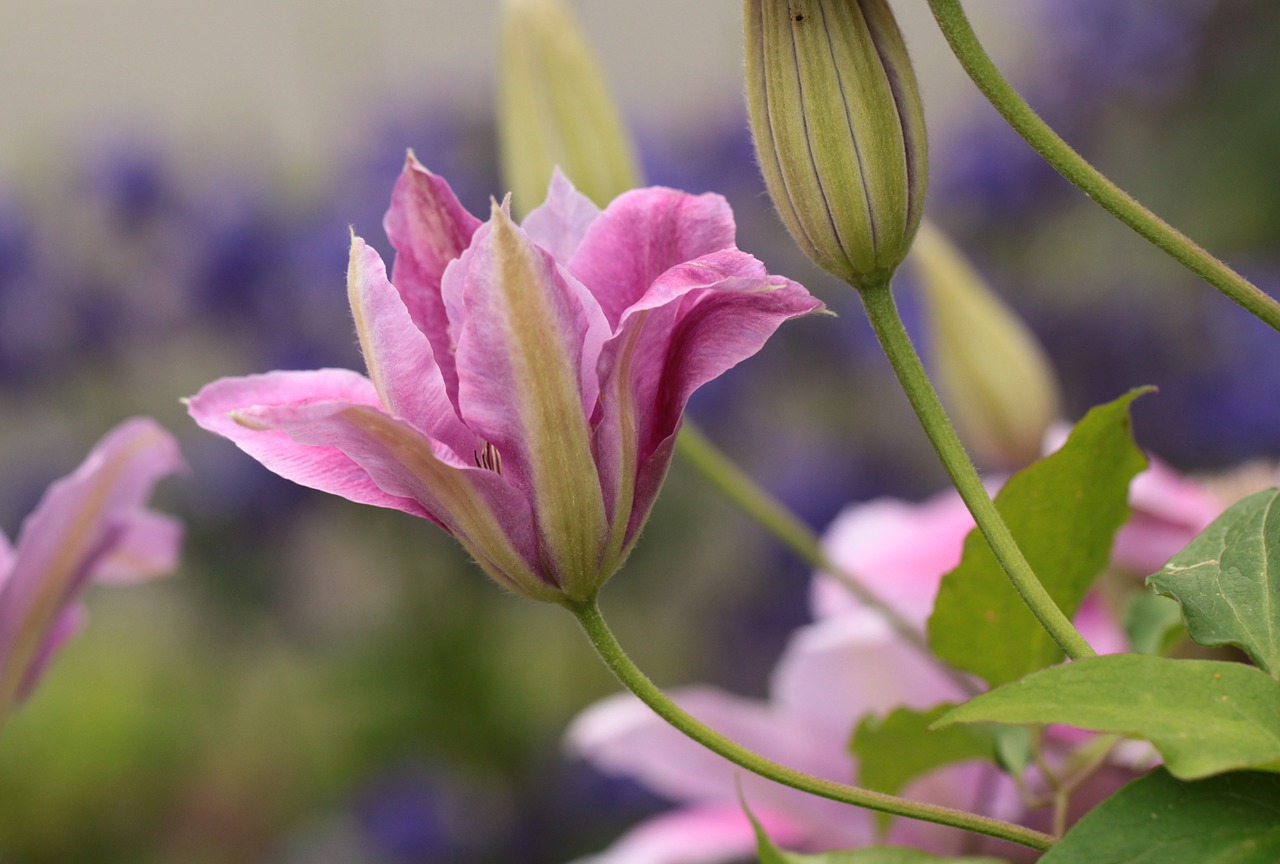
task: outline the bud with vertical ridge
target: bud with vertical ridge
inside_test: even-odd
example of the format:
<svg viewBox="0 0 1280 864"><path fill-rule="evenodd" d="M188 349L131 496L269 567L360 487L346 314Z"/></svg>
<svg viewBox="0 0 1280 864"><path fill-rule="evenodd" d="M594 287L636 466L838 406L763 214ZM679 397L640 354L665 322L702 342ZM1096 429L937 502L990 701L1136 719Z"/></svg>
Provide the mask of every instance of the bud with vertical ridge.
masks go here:
<svg viewBox="0 0 1280 864"><path fill-rule="evenodd" d="M558 166L581 192L601 207L627 190L639 186L639 174L626 131L595 57L569 9L559 0L506 0L502 23L498 123L502 168L517 211L525 214L542 202L554 169Z"/></svg>
<svg viewBox="0 0 1280 864"><path fill-rule="evenodd" d="M743 0L748 108L760 166L775 206L797 243L816 264L861 290L885 284L906 255L922 216L927 176L927 150L923 114L915 78L900 31L885 0Z"/></svg>
<svg viewBox="0 0 1280 864"><path fill-rule="evenodd" d="M1039 457L1047 428L1061 417L1060 389L1051 363L1030 330L985 282L947 237L927 220L921 226L911 254L921 284L928 319L933 364L944 398L964 441L981 459L994 466L1017 469Z"/></svg>

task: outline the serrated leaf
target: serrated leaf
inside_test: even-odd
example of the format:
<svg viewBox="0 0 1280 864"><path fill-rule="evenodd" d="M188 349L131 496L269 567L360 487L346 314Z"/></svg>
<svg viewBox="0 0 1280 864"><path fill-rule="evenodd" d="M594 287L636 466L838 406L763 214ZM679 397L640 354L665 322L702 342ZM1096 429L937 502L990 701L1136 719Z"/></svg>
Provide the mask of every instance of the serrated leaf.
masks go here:
<svg viewBox="0 0 1280 864"><path fill-rule="evenodd" d="M977 697L953 710L938 722L939 727L956 723L1061 724L1148 740L1158 749L1171 773L1186 780L1243 768L1280 771L1280 685L1256 668L1238 663L1197 660L1178 660L1135 654L1121 654L1089 658L1046 669Z"/></svg>
<svg viewBox="0 0 1280 864"><path fill-rule="evenodd" d="M912 779L944 765L976 759L994 760L996 755L995 736L992 730L979 727L953 726L930 731L928 727L956 706L946 702L924 712L902 707L882 717L867 716L858 724L850 748L858 761L858 781L860 786L895 795Z"/></svg>
<svg viewBox="0 0 1280 864"><path fill-rule="evenodd" d="M1178 601L1192 639L1205 646L1234 645L1246 651L1259 666L1275 677L1280 677L1280 490L1270 489L1250 496L1236 503L1146 582L1156 590Z"/></svg>
<svg viewBox="0 0 1280 864"><path fill-rule="evenodd" d="M996 506L1046 590L1068 616L1073 616L1087 591L1108 561L1115 534L1128 518L1128 485L1147 462L1132 440L1129 405L1143 390L1135 390L1106 405L1094 408L1078 423L1062 449L1011 476L995 498ZM930 644L937 655L952 665L977 674L994 687L1061 660L1061 651L1025 606L977 529L966 538L960 566L943 577L928 628Z"/></svg>
<svg viewBox="0 0 1280 864"><path fill-rule="evenodd" d="M1280 775L1255 772L1236 772L1193 782L1181 782L1162 769L1135 780L1087 813L1041 860L1038 864L1274 864L1280 860Z"/></svg>
<svg viewBox="0 0 1280 864"><path fill-rule="evenodd" d="M1135 592L1126 605L1123 627L1130 647L1136 653L1161 655L1186 634L1181 611L1178 603L1167 597L1151 592Z"/></svg>

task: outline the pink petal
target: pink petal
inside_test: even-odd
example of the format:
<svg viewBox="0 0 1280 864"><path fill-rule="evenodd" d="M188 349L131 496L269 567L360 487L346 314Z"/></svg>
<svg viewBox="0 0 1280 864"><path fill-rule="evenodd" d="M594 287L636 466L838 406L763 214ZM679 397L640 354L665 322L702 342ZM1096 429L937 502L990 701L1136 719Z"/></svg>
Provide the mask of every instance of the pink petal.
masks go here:
<svg viewBox="0 0 1280 864"><path fill-rule="evenodd" d="M627 192L615 199L591 226L569 263L569 269L596 296L611 326L616 327L626 309L640 299L659 276L671 268L700 257L734 247L735 228L731 210L724 198L713 194L695 196L669 189L655 187Z"/></svg>
<svg viewBox="0 0 1280 864"><path fill-rule="evenodd" d="M853 845L866 842L872 837L872 821L867 813L767 781L728 762L680 733L627 693L597 702L573 720L565 736L568 748L604 772L631 777L658 794L682 802L717 802L736 805L739 787L755 811L768 809L788 817L814 842ZM834 745L794 718L784 716L760 701L744 699L709 687L689 687L669 694L682 708L707 725L745 747L775 761L815 775L841 781L852 780L853 764L844 747L847 736Z"/></svg>
<svg viewBox="0 0 1280 864"><path fill-rule="evenodd" d="M387 497L415 503L420 512L445 527L496 581L542 599L554 599L558 595L540 576L540 554L532 533L532 521L526 501L496 472L459 463L447 449L439 447L414 428L370 406L339 402L316 402L304 404L250 407L237 412L241 422L287 435L298 445L339 452L366 475Z"/></svg>
<svg viewBox="0 0 1280 864"><path fill-rule="evenodd" d="M432 439L451 448L460 459L466 460L483 445L459 418L436 362L432 344L411 319L400 294L387 279L384 265L379 255L361 239L353 236L348 277L349 297L359 339L369 373L383 405L391 413L421 430Z"/></svg>
<svg viewBox="0 0 1280 864"><path fill-rule="evenodd" d="M91 578L97 581L113 583L133 583L166 574L176 569L179 559L184 531L181 521L168 515L148 510L138 510L123 521L122 530L112 549L97 564Z"/></svg>
<svg viewBox="0 0 1280 864"><path fill-rule="evenodd" d="M990 762L967 761L942 767L914 780L905 787L900 794L911 799L977 812L1005 821L1024 822L1026 809L1013 781ZM954 828L906 818L894 818L886 843L915 847L922 851L942 855L975 854L975 836Z"/></svg>
<svg viewBox="0 0 1280 864"><path fill-rule="evenodd" d="M73 473L53 483L21 527L9 577L0 592L0 717L11 704L19 689L34 684L33 669L48 657L57 623L104 561L110 561L122 541L154 524L144 514L143 506L158 478L184 467L175 439L149 418L135 418L118 425L101 440Z"/></svg>
<svg viewBox="0 0 1280 864"><path fill-rule="evenodd" d="M829 749L837 751L844 746L856 721L868 713L886 713L898 707L924 709L951 699L963 701L965 697L937 665L894 634L880 618L870 611L857 610L800 628L792 636L771 678L772 704L794 722L802 724Z"/></svg>
<svg viewBox="0 0 1280 864"><path fill-rule="evenodd" d="M1109 654L1124 653L1130 650L1127 638L1120 623L1107 608L1099 591L1094 589L1085 597L1073 620L1080 633L1095 651L1100 654Z"/></svg>
<svg viewBox="0 0 1280 864"><path fill-rule="evenodd" d="M658 815L641 823L627 832L603 852L577 860L576 864L716 864L753 858L757 846L754 830L740 804L734 803L683 808ZM759 809L748 801L755 817L776 844L790 847L802 843L806 835L804 829L786 816L767 809Z"/></svg>
<svg viewBox="0 0 1280 864"><path fill-rule="evenodd" d="M73 602L63 609L50 627L18 687L16 697L19 702L26 700L38 684L55 656L63 645L82 630L87 620L87 614L82 603Z"/></svg>
<svg viewBox="0 0 1280 864"><path fill-rule="evenodd" d="M1157 571L1220 514L1223 506L1207 489L1191 480L1181 476L1165 463L1151 457L1149 468L1134 478L1130 488L1131 517L1118 533L1112 555L1113 563L1126 570L1143 575Z"/></svg>
<svg viewBox="0 0 1280 864"><path fill-rule="evenodd" d="M500 454L505 478L527 495L537 519L541 544L555 574L595 574L606 531L604 507L590 444L589 420L599 397L597 359L608 330L600 310L586 290L556 264L548 253L534 245L496 204L490 224L480 230L462 263L468 268L460 280L451 272L444 288L449 295L460 289L465 315L456 351L462 420Z"/></svg>
<svg viewBox="0 0 1280 864"><path fill-rule="evenodd" d="M852 505L841 512L823 536L824 551L832 561L857 578L911 622L922 628L931 612L942 576L959 564L965 536L975 525L959 494L950 489L918 504L887 498ZM823 618L861 607L844 586L831 577L819 574L812 583L811 603L815 618Z"/></svg>
<svg viewBox="0 0 1280 864"><path fill-rule="evenodd" d="M625 313L616 334L603 347L599 365L603 391L603 414L597 426L594 444L610 516L616 528L626 528L625 540L617 545L629 549L652 504L669 463L673 439L691 392L758 351L783 321L818 309L822 305L795 283L768 275L760 263L747 254L730 249L668 269Z"/></svg>
<svg viewBox="0 0 1280 864"><path fill-rule="evenodd" d="M189 414L203 428L227 438L274 473L303 486L332 493L356 502L401 510L421 517L432 518L415 499L389 494L380 488L366 472L338 448L301 445L283 431L247 428L231 416L258 406L297 406L320 402L339 402L380 408L380 401L372 382L358 373L343 369L323 369L304 372L275 372L238 378L224 378L207 385L187 403Z"/></svg>
<svg viewBox="0 0 1280 864"><path fill-rule="evenodd" d="M0 589L2 589L8 578L14 562L15 552L7 537L2 530L0 532Z"/></svg>
<svg viewBox="0 0 1280 864"><path fill-rule="evenodd" d="M524 217L522 228L533 242L551 254L558 263L566 264L577 249L590 226L599 218L601 211L589 198L578 192L557 166L553 172L546 200Z"/></svg>
<svg viewBox="0 0 1280 864"><path fill-rule="evenodd" d="M413 321L436 348L438 364L448 393L456 398L457 376L445 346L449 346L447 318L441 296L441 282L446 266L466 249L480 222L463 208L445 180L425 169L410 151L401 175L394 188L391 205L384 219L384 228L396 252L391 281L400 293Z"/></svg>

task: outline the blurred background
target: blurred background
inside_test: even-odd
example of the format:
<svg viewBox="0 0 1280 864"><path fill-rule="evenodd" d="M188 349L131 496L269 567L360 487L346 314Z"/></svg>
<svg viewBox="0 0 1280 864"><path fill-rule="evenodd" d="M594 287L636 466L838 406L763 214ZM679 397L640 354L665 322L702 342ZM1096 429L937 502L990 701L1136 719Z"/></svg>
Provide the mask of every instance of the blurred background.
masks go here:
<svg viewBox="0 0 1280 864"><path fill-rule="evenodd" d="M0 37L0 525L11 538L47 483L70 470L104 431L128 414L153 414L181 438L192 473L163 483L158 504L186 520L189 540L181 572L153 585L92 595L92 622L0 737L0 862L379 864L565 861L599 848L662 801L563 757L558 736L574 712L615 689L566 614L502 594L434 527L400 513L371 510L287 484L188 421L178 400L216 377L273 369L360 365L344 293L348 224L387 254L379 220L408 146L478 213L501 190L491 112L498 3L395 0L195 4L55 0L7 9ZM933 152L929 210L1041 337L1061 374L1070 417L1139 384L1161 387L1135 407L1138 441L1184 470L1207 471L1280 455L1280 339L1106 216L1050 170L976 97L918 2L895 3L921 74ZM818 530L846 503L886 494L919 499L944 482L850 295L802 259L773 215L754 166L742 108L739 3L578 1L574 4L632 124L650 181L728 196L739 220L739 245L815 291L841 315L789 324L762 354L696 395L690 410L714 439ZM1074 145L1143 201L1272 292L1280 288L1280 82L1275 65L1280 6L1244 0L969 0L976 28L1021 90ZM757 695L789 631L806 620L807 571L677 460L640 548L603 598L621 639L661 684L707 681ZM907 271L897 286L909 325L927 348Z"/></svg>

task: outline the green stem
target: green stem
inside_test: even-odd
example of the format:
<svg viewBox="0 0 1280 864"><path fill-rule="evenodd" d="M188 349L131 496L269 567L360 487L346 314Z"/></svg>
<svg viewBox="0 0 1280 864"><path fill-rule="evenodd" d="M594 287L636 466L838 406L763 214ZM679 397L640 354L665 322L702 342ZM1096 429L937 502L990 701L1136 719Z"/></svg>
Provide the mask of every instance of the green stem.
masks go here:
<svg viewBox="0 0 1280 864"><path fill-rule="evenodd" d="M729 499L814 569L827 573L843 585L859 602L879 615L897 635L936 665L966 694L973 696L981 692L973 681L936 657L932 652L923 633L856 577L832 561L823 550L820 539L809 527L762 488L745 472L716 447L695 424L686 419L677 440L677 451Z"/></svg>
<svg viewBox="0 0 1280 864"><path fill-rule="evenodd" d="M901 322L889 285L885 282L859 291L872 327L898 379L946 470L1000 564L1026 605L1067 656L1076 659L1096 654L1053 600L1036 576L987 493L975 468L959 440L926 374L920 359Z"/></svg>
<svg viewBox="0 0 1280 864"><path fill-rule="evenodd" d="M623 685L677 730L715 753L749 771L784 785L821 797L885 813L946 825L1013 842L1039 850L1046 850L1056 841L1048 835L1014 824L968 812L910 800L819 778L766 759L707 727L675 704L633 663L612 634L594 601L567 606L574 613L595 650Z"/></svg>
<svg viewBox="0 0 1280 864"><path fill-rule="evenodd" d="M1276 330L1280 330L1280 304L1227 265L1150 211L1092 166L1042 120L998 70L975 35L959 0L928 0L934 16L953 52L975 84L1012 127L1051 165L1064 177L1118 219L1241 306Z"/></svg>

